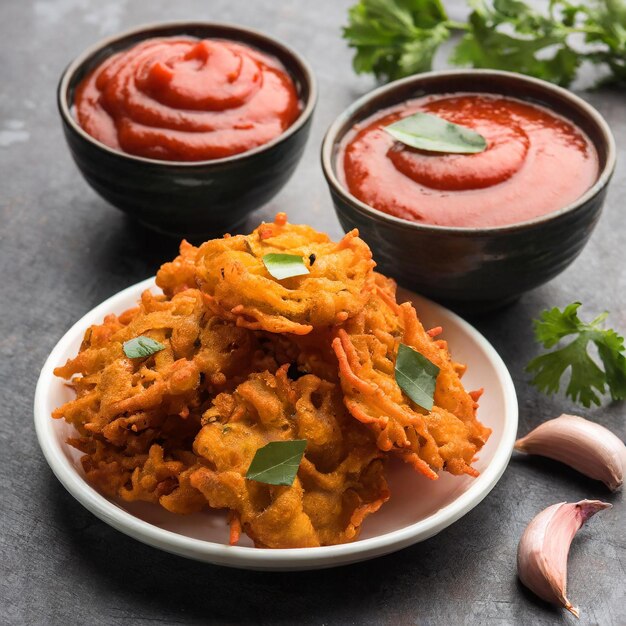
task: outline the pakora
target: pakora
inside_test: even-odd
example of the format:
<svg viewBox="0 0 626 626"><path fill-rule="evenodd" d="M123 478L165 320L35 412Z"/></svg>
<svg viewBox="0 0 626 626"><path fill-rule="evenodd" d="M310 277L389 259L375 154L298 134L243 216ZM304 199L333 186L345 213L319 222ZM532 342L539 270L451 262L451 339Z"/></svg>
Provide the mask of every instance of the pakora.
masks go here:
<svg viewBox="0 0 626 626"><path fill-rule="evenodd" d="M376 275L377 291L360 314L338 329L332 345L338 360L340 376L346 406L354 417L371 427L376 434L379 448L393 452L414 466L417 471L432 479L437 479L437 471L444 469L453 474L479 475L471 464L477 452L482 448L490 433L475 417L479 392L467 393L460 382L463 366L452 362L446 343L432 338L440 329L427 333L419 321L414 308L408 302L398 306L395 296L395 283L380 275ZM417 405L404 393L396 381L394 366L399 343L413 348L426 357L439 368L433 400L434 406L428 411Z"/></svg>
<svg viewBox="0 0 626 626"><path fill-rule="evenodd" d="M179 257L161 267L155 280L162 293L143 292L138 306L87 329L78 355L54 371L74 389L75 398L54 411L53 417L66 419L77 431L67 442L82 452L82 464L87 480L109 498L149 502L181 515L206 509L226 509L232 544L245 532L259 548L287 548L331 545L356 540L366 517L379 509L390 496L386 478L388 459L397 455L425 476L436 480L440 471L477 476L473 461L491 433L475 417L480 391L467 392L460 381L465 368L451 359L446 342L436 338L441 329L424 330L411 303L397 303L395 282L375 272L371 251L354 230L337 243L308 226L288 224L283 213L273 223L260 225L253 233L209 241L198 247L182 242ZM307 441L291 484L269 484L247 476L256 453L271 442ZM431 406L427 411L411 399L396 380L394 369L400 344L412 348L438 368ZM263 258L272 252L299 256L309 273L278 280L268 271ZM160 347L153 352L129 357L125 345L138 338L148 339Z"/></svg>
<svg viewBox="0 0 626 626"><path fill-rule="evenodd" d="M199 248L196 261L197 280L200 288L207 296L208 306L218 315L239 325L255 330L264 330L275 333L309 334L314 328L338 324L355 315L365 304L374 287L373 278L374 265L370 249L354 229L336 244L309 226L287 224L285 214L280 214L274 223L261 225L248 236L241 235L208 241ZM278 281L271 276L263 262L263 256L271 254L288 253L302 258L308 270L307 274Z"/></svg>

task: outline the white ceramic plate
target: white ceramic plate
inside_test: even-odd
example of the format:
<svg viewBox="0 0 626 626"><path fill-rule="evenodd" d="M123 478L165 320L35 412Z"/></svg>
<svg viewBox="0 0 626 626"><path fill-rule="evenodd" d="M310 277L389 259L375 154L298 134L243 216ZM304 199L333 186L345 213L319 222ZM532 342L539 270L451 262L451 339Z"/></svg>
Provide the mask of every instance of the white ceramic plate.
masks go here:
<svg viewBox="0 0 626 626"><path fill-rule="evenodd" d="M485 387L485 392L480 403L479 418L494 431L475 465L481 473L478 478L456 477L443 473L438 481L431 481L417 474L407 464L393 463L388 476L392 495L391 500L365 521L359 540L349 544L315 548L289 549L255 549L244 535L239 546L229 546L225 513L218 511L197 513L189 516L177 516L148 503L114 502L101 495L86 482L79 461L80 453L64 442L74 429L61 420L53 420L50 416L53 409L72 398L72 391L53 375L53 369L77 353L86 327L100 322L108 312L119 313L135 305L142 291L148 288L156 289L153 279L148 279L113 296L89 312L68 331L53 349L41 372L36 391L34 410L38 440L47 461L58 479L81 504L109 525L147 544L183 556L220 565L251 569L274 570L299 570L329 567L356 562L392 552L433 536L470 511L490 492L506 468L513 448L517 427L518 409L514 386L504 363L491 345L469 324L448 310L427 300L404 292L402 297L413 301L425 327L441 325L455 359L469 364L463 383L470 389Z"/></svg>

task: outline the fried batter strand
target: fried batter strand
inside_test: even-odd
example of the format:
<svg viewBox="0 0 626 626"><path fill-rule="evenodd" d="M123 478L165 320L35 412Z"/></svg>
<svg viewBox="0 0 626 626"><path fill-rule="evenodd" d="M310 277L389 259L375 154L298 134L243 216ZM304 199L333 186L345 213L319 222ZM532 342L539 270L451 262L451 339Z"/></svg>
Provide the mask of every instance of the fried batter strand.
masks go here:
<svg viewBox="0 0 626 626"><path fill-rule="evenodd" d="M273 548L324 546L356 540L366 517L390 498L385 475L387 457L398 455L431 480L442 470L455 474L478 474L471 464L491 432L475 418L480 391L466 393L460 380L465 366L452 361L445 341L435 339L441 328L425 331L410 303L397 304L395 282L375 272L370 250L354 230L337 243L308 226L289 225L281 213L272 224L261 224L252 234L209 241L197 248L183 241L178 258L160 268L156 281L163 293L144 292L137 307L87 329L78 355L54 371L74 389L75 398L54 411L53 417L65 419L77 432L68 442L83 453L82 465L89 482L110 498L153 503L180 515L208 508L227 510L230 543L236 543L244 531L258 547ZM245 477L256 452L268 443L304 439L308 442L292 486L265 484ZM394 369L399 343L410 346L439 367L431 412L416 405L396 383ZM307 275L278 280L269 275L262 258L269 253L299 255L309 270ZM123 344L142 335L157 341L165 348L146 357L128 358Z"/></svg>

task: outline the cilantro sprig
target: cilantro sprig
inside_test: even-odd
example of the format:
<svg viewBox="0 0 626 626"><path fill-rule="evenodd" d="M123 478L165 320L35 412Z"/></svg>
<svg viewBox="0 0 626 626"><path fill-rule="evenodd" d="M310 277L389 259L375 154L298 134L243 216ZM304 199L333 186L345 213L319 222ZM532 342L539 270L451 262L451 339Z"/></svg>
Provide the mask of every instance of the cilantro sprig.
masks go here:
<svg viewBox="0 0 626 626"><path fill-rule="evenodd" d="M612 329L604 329L603 324L609 313L603 313L587 324L578 318L579 301L565 307L562 311L556 307L543 312L538 320L534 320L534 328L537 341L547 349L553 348L567 337L574 337L572 341L557 349L534 358L527 366L527 370L535 375L532 382L539 390L549 394L558 392L563 377L569 369L569 380L565 392L572 400L588 408L592 404L600 405L602 395L608 390L613 401L626 399L626 363L624 338ZM588 353L589 343L596 346L600 364Z"/></svg>
<svg viewBox="0 0 626 626"><path fill-rule="evenodd" d="M450 61L455 65L516 71L538 77L565 86L573 81L583 61L606 66L613 80L626 82L626 0L550 0L547 11L538 11L522 0L467 0L472 11L466 23L450 21L441 0L361 0L349 10L348 24L342 34L355 51L353 66L357 73L373 73L379 80L392 80L431 69L434 56L439 46L458 31L464 35L453 51Z"/></svg>
<svg viewBox="0 0 626 626"><path fill-rule="evenodd" d="M373 73L380 79L392 80L415 73L429 70L438 47L450 37L452 23L448 22L446 12L440 0L362 0L349 9L349 25L343 29L343 36L356 51L353 61L353 67L357 73Z"/></svg>

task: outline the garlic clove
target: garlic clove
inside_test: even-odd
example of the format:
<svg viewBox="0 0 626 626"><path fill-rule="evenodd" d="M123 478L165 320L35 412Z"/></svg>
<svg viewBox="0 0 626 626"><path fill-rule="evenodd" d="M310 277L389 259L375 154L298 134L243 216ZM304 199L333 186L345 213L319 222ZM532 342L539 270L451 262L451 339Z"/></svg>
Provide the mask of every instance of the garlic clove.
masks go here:
<svg viewBox="0 0 626 626"><path fill-rule="evenodd" d="M585 522L599 510L609 508L613 505L596 500L584 500L577 503L561 503L550 506L535 517L527 526L518 544L517 563L518 575L522 583L542 599L565 608L579 618L579 610L571 604L566 595L567 575L567 561L571 543L576 533Z"/></svg>
<svg viewBox="0 0 626 626"><path fill-rule="evenodd" d="M591 478L602 481L613 491L621 487L626 469L626 444L609 430L601 425L578 416L564 415L545 422L515 443L515 449L522 452L544 456L564 463Z"/></svg>

